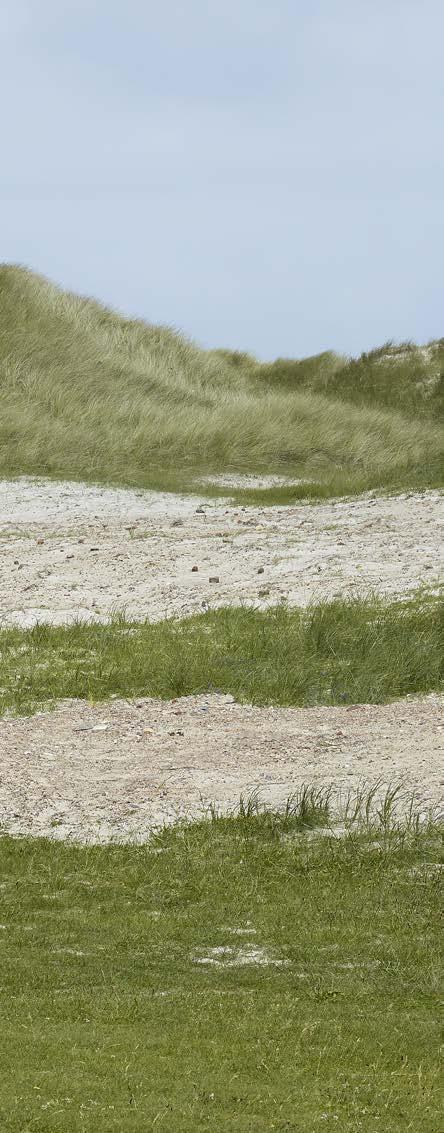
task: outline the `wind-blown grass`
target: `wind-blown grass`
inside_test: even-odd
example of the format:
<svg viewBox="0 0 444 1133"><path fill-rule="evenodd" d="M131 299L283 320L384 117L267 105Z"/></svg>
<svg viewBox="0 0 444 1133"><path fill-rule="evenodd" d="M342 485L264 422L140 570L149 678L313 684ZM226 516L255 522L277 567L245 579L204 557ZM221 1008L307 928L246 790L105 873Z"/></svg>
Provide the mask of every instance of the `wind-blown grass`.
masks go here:
<svg viewBox="0 0 444 1133"><path fill-rule="evenodd" d="M0 631L0 713L10 709L22 713L34 710L39 704L67 697L89 698L97 702L110 696L124 697L149 695L167 698L217 690L234 695L239 701L284 705L327 705L353 703L382 703L404 695L442 689L444 682L444 599L415 598L407 602L388 603L382 600L331 601L303 610L281 606L265 612L242 608L221 609L183 620L128 624L119 616L109 625L76 624L61 628L42 624L30 630L12 629Z"/></svg>
<svg viewBox="0 0 444 1133"><path fill-rule="evenodd" d="M282 387L294 391L309 390L361 406L378 406L396 409L408 416L420 414L431 419L443 416L444 402L444 338L423 347L408 342L396 346L390 342L355 359L345 359L331 353L326 353L302 360L278 359L274 363L255 366L254 375L276 388Z"/></svg>
<svg viewBox="0 0 444 1133"><path fill-rule="evenodd" d="M400 379L406 368L380 358L370 369L365 362L345 364L333 355L264 367L246 356L222 351L203 351L170 329L125 319L94 302L63 292L24 269L4 266L0 271L0 475L35 474L159 487L187 487L198 474L223 470L278 471L314 482L308 489L311 495L342 494L372 488L436 485L443 482L442 435L428 407L438 405L441 346L426 356L418 351L408 355L408 380ZM394 374L398 383L396 397L386 390L394 389Z"/></svg>
<svg viewBox="0 0 444 1133"><path fill-rule="evenodd" d="M437 1133L440 1112L438 991L441 955L439 883L440 830L436 825L355 829L339 839L300 832L326 819L325 806L316 812L316 800L305 821L299 805L281 815L261 815L246 807L240 815L166 829L145 846L84 847L37 840L0 839L1 928L0 1049L0 1122L3 1133L141 1133L288 1133L335 1128L344 1133Z"/></svg>

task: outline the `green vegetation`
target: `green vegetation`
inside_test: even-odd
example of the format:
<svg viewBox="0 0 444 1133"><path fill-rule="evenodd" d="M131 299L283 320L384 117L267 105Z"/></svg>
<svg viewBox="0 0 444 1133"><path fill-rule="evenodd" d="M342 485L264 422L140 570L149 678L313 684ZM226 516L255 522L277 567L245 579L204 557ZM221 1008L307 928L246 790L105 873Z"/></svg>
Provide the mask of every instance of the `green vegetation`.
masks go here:
<svg viewBox="0 0 444 1133"><path fill-rule="evenodd" d="M342 837L333 836L330 792L302 789L281 814L262 810L254 799L241 803L238 814L162 829L146 846L78 846L48 841L0 837L0 1128L6 1133L311 1133L332 1127L346 1133L435 1133L439 1120L436 992L439 972L438 899L440 829L434 816L420 823L413 813L396 823L395 788L378 805L376 792L348 804ZM232 495L268 502L443 484L444 339L424 347L387 345L354 361L331 354L264 364L240 352L201 350L172 330L124 318L92 301L62 292L23 268L0 267L0 477L30 474L185 490L206 474L227 471L272 472L300 478L299 486ZM424 592L405 602L341 599L302 609L222 609L186 619L136 624L116 614L111 623L0 630L0 712L31 712L65 697L156 696L164 698L218 690L257 704L307 705L376 702L444 688L444 600Z"/></svg>
<svg viewBox="0 0 444 1133"><path fill-rule="evenodd" d="M65 293L24 269L5 266L0 269L0 475L36 474L165 488L190 488L196 476L225 470L278 472L313 482L292 492L292 496L323 496L386 488L394 489L442 484L444 467L442 433L435 419L442 404L443 342L424 349L386 347L353 363L327 353L304 361L279 360L273 364L260 364L250 356L226 351L203 351L170 329L126 319L92 301Z"/></svg>
<svg viewBox="0 0 444 1133"><path fill-rule="evenodd" d="M113 695L124 697L150 695L166 698L216 690L232 693L238 700L262 704L301 705L384 702L394 698L444 687L444 599L419 597L405 602L389 603L382 600L331 601L304 610L279 607L263 612L241 608L220 609L183 620L129 624L117 616L110 625L77 624L60 628L42 624L31 630L11 629L0 631L0 713L10 708L21 713L32 711L41 703L71 696L101 700Z"/></svg>
<svg viewBox="0 0 444 1133"><path fill-rule="evenodd" d="M294 390L305 390L348 401L360 406L385 406L410 416L419 414L425 418L442 417L444 408L444 338L425 347L419 347L412 343L404 343L397 346L390 342L356 359L342 359L329 352L304 360L278 359L274 363L262 365L256 372L267 384Z"/></svg>
<svg viewBox="0 0 444 1133"><path fill-rule="evenodd" d="M1 983L0 1123L3 1133L147 1133L314 1133L331 1127L345 1133L436 1133L440 1123L438 990L440 965L439 902L439 829L433 824L394 830L387 821L377 829L356 829L340 838L300 833L302 826L326 821L326 802L306 794L283 815L259 815L247 806L239 816L166 829L145 846L84 847L37 840L0 839Z"/></svg>

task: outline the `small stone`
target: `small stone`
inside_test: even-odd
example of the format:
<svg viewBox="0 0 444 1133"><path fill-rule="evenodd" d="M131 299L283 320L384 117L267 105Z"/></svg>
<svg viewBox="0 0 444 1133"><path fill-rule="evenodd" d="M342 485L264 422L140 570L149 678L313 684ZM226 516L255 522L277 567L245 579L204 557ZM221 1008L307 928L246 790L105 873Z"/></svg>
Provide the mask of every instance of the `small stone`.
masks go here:
<svg viewBox="0 0 444 1133"><path fill-rule="evenodd" d="M210 576L209 578L209 582L212 583L219 583L220 581L220 577L218 576Z"/></svg>
<svg viewBox="0 0 444 1133"><path fill-rule="evenodd" d="M184 525L184 521L179 518L177 518L172 521L171 527L177 527L182 526Z"/></svg>
<svg viewBox="0 0 444 1133"><path fill-rule="evenodd" d="M264 572L264 567L260 566L262 567L259 567L257 573L259 574L263 574Z"/></svg>
<svg viewBox="0 0 444 1133"><path fill-rule="evenodd" d="M203 506L201 504L196 510L196 514L205 514L205 510Z"/></svg>
<svg viewBox="0 0 444 1133"><path fill-rule="evenodd" d="M92 727L92 732L103 732L107 730L108 730L108 724L101 723L103 724L99 724Z"/></svg>
<svg viewBox="0 0 444 1133"><path fill-rule="evenodd" d="M84 537L80 537L78 540L79 545L80 544L83 544L85 542L85 538Z"/></svg>
<svg viewBox="0 0 444 1133"><path fill-rule="evenodd" d="M263 597L268 596L270 592L269 589L264 588L259 590L258 595L259 597Z"/></svg>
<svg viewBox="0 0 444 1133"><path fill-rule="evenodd" d="M194 565L191 569L192 572L198 572L199 569L197 565Z"/></svg>
<svg viewBox="0 0 444 1133"><path fill-rule="evenodd" d="M38 545L43 545L44 543L44 539L40 537L36 539L37 546Z"/></svg>
<svg viewBox="0 0 444 1133"><path fill-rule="evenodd" d="M95 546L91 547L90 548L90 552L97 552L99 551L99 547Z"/></svg>
<svg viewBox="0 0 444 1133"><path fill-rule="evenodd" d="M67 561L68 560L73 559L75 554L71 553L66 556Z"/></svg>

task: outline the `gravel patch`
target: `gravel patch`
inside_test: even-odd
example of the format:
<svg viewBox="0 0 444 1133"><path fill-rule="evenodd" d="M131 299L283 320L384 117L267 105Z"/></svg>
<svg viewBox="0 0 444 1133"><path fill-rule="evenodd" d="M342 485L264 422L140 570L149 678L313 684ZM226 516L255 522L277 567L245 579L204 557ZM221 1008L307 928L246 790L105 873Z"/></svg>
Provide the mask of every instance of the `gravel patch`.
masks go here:
<svg viewBox="0 0 444 1133"><path fill-rule="evenodd" d="M263 609L280 601L301 605L332 597L370 594L403 595L424 585L434 590L443 577L444 517L443 495L438 491L407 493L394 497L364 497L305 505L262 507L232 507L227 500L212 501L198 497L24 479L0 483L0 625L29 627L41 621L64 625L75 619L106 622L116 610L124 610L128 618L158 620L168 616L184 616L212 607L241 603Z"/></svg>
<svg viewBox="0 0 444 1133"><path fill-rule="evenodd" d="M303 784L332 785L342 797L368 783L402 781L406 792L417 792L424 807L436 805L442 796L443 774L444 697L434 694L401 700L389 705L356 705L345 707L283 708L240 705L227 695L197 696L162 702L151 698L134 701L114 700L96 707L79 700L61 702L54 712L46 711L32 717L0 719L0 828L13 835L40 835L86 842L145 841L153 828L181 817L200 817L210 803L228 811L257 790L262 801L277 808Z"/></svg>

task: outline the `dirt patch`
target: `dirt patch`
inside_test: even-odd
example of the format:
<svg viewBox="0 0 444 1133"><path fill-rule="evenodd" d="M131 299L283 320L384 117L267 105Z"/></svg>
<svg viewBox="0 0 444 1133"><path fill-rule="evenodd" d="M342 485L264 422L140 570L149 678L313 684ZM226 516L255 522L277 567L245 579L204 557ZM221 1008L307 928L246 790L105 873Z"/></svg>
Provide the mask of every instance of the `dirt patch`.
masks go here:
<svg viewBox="0 0 444 1133"><path fill-rule="evenodd" d="M0 624L30 626L41 620L60 625L75 620L106 621L115 610L125 610L127 618L158 620L167 616L185 616L209 607L245 603L262 609L281 600L300 605L330 597L369 594L404 595L422 585L433 588L442 580L444 507L441 492L429 491L384 498L364 497L310 505L234 508L225 500L209 501L198 497L103 488L78 484L23 479L0 484Z"/></svg>
<svg viewBox="0 0 444 1133"><path fill-rule="evenodd" d="M168 702L146 699L133 702L115 700L96 707L82 701L65 701L54 710L30 718L0 719L0 827L7 832L97 842L147 838L153 827L181 816L199 817L210 802L228 810L257 789L263 802L278 807L304 783L334 785L343 795L365 782L403 780L406 792L417 791L426 806L436 804L443 793L442 753L444 697L436 695L407 699L385 706L364 705L327 708L262 708L236 704L230 696L188 697Z"/></svg>

